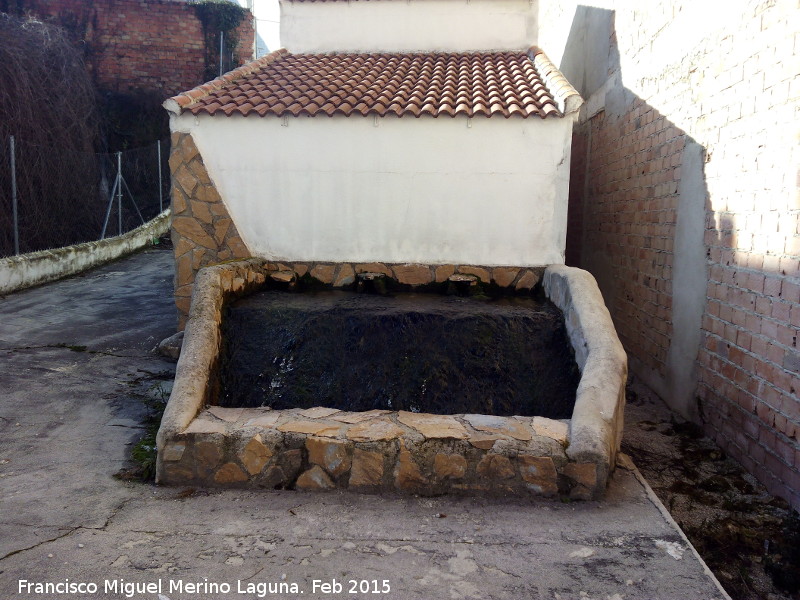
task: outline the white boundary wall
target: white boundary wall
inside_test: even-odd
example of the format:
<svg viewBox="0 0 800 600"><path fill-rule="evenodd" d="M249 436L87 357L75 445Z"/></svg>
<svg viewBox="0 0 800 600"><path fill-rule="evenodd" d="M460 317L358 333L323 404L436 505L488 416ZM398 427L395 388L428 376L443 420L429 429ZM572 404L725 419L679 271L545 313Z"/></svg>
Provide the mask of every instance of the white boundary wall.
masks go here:
<svg viewBox="0 0 800 600"><path fill-rule="evenodd" d="M41 251L0 259L0 295L6 294L75 274L114 260L143 247L168 231L170 224L170 212L168 208L154 219L123 235L61 248Z"/></svg>
<svg viewBox="0 0 800 600"><path fill-rule="evenodd" d="M348 2L281 2L281 44L294 53L350 52L404 52L425 51L458 52L474 50L522 50L537 44L538 0L408 0L401 2L390 0L371 0Z"/></svg>
<svg viewBox="0 0 800 600"><path fill-rule="evenodd" d="M282 119L274 117L194 116L188 113L172 119L172 131L190 132L241 236L253 256L270 259L304 261L365 262L539 266L564 263L572 120L553 118L425 118L303 117Z"/></svg>

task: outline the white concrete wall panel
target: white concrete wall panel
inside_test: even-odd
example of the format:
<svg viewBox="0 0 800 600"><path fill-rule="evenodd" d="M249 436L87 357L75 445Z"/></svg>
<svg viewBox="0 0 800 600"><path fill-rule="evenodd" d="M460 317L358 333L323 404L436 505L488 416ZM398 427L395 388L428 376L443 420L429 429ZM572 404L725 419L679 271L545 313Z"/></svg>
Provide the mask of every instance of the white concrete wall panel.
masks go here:
<svg viewBox="0 0 800 600"><path fill-rule="evenodd" d="M191 132L209 171L245 243L255 256L285 260L366 262L370 261L532 266L564 263L571 121L566 119L430 118L297 117L291 118L197 117L186 114L173 119L173 130Z"/></svg>
<svg viewBox="0 0 800 600"><path fill-rule="evenodd" d="M477 50L521 50L537 43L538 0L408 0L404 2L387 0L349 2L281 2L281 43L292 53L433 51L454 52Z"/></svg>

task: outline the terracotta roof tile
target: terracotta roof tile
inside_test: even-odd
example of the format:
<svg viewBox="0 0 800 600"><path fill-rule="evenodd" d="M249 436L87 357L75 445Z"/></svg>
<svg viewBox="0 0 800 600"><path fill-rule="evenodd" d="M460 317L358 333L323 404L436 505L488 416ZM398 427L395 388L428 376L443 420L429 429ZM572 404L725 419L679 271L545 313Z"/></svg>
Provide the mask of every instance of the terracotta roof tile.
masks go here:
<svg viewBox="0 0 800 600"><path fill-rule="evenodd" d="M390 115L419 117L424 115L453 117L460 114L469 116L538 117L561 116L575 107L572 97L580 98L570 84L540 50L533 48L529 52L314 54L291 54L284 50L274 52L210 82L168 100L164 106L173 112L189 111L194 114L289 115Z"/></svg>

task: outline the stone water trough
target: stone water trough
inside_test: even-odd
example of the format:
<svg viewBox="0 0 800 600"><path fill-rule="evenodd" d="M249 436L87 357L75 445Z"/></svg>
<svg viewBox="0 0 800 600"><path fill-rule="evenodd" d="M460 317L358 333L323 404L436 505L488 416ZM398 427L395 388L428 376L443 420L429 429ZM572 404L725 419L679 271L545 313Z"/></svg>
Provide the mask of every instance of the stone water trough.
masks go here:
<svg viewBox="0 0 800 600"><path fill-rule="evenodd" d="M615 464L622 433L627 360L593 276L583 270L556 264L543 268L517 269L448 265L277 263L258 258L204 267L197 274L174 386L158 434L157 481L162 484L315 490L343 488L367 492L396 491L421 494L563 495L578 499L601 497ZM276 410L269 408L224 408L219 406L223 316L228 306L238 298L269 287L292 285L302 276L314 276L315 283L350 287L377 274L400 286L414 290L412 282L427 283L479 280L505 283L511 293L541 292L563 312L567 332L580 373L574 406L569 419L551 419L538 416L463 414L441 415L377 409L355 412L320 406Z"/></svg>
<svg viewBox="0 0 800 600"><path fill-rule="evenodd" d="M615 463L622 431L626 358L593 277L586 272L564 266L572 126L584 101L532 38L536 3L503 4L473 1L468 8L447 7L472 25L444 45L430 19L445 12L428 2L285 3L284 16L296 9L335 35L321 46L312 26L299 28L290 48L271 53L163 103L170 115L175 298L185 336L174 387L158 435L157 481L167 484L322 490L397 491L425 494L457 493L565 495L584 499L601 495ZM472 281L503 296L518 294L547 298L564 313L560 339L569 338L580 375L571 413L504 410L482 415L473 401L446 414L426 414L422 403L396 403L398 396L415 397L417 387L393 394L389 404L326 405L316 382L301 381L304 400L297 408L256 400L247 408L229 406L225 381L229 354L223 318L234 300L261 290L307 282L334 288L352 288L379 274L389 288L415 292ZM375 40L363 38L402 7L406 27L388 29ZM401 361L381 363L376 369L404 381L404 372L420 375ZM470 378L436 371L441 388ZM492 31L526 32L499 47ZM503 395L490 382L477 385L478 397ZM410 41L399 35L417 31L435 32ZM265 377L255 386L268 392L275 381ZM383 343L364 342L378 353L395 339ZM424 354L413 342L408 354ZM330 28L334 12L343 18ZM504 401L505 409L525 404ZM496 336L484 337L497 349Z"/></svg>

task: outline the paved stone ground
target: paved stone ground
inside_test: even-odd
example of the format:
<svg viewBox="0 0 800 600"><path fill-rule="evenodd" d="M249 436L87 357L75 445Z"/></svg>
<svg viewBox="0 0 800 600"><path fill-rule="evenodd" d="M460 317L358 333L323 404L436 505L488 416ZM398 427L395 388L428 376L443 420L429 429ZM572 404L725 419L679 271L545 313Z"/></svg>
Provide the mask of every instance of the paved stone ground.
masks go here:
<svg viewBox="0 0 800 600"><path fill-rule="evenodd" d="M346 492L321 493L182 490L119 481L112 477L125 463L129 446L141 435L142 397L170 378L175 365L152 354L151 347L174 331L175 315L171 297L172 256L164 250L152 249L85 275L0 298L0 598L125 598L124 593L103 593L104 580L163 585L159 592L132 593L130 597L163 600L185 598L385 598L389 600L444 598L521 599L525 598L706 599L726 597L635 471L618 469L604 501L568 503L549 500L438 498L358 495ZM19 593L21 579L33 582L96 582L101 589L97 595ZM170 582L205 581L231 584L231 592L181 593L169 589ZM350 594L348 580L388 581L389 593ZM313 580L342 583L342 590L313 589ZM296 584L297 591L270 593L269 584Z"/></svg>

